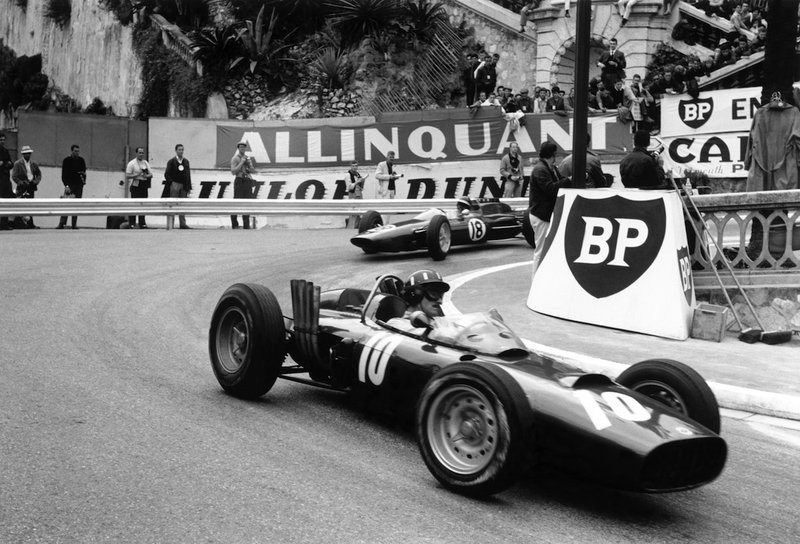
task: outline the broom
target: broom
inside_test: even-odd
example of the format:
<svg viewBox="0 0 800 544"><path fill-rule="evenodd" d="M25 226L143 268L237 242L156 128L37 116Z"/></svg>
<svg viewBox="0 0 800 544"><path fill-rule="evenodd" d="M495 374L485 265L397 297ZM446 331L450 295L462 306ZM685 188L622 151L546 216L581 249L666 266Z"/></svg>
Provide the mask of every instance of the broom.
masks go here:
<svg viewBox="0 0 800 544"><path fill-rule="evenodd" d="M668 176L673 186L678 193L679 199L697 237L701 244L702 248L720 287L740 329L739 340L748 343L759 341L771 345L789 342L792 337L792 331L764 331L764 327L752 303L737 278L733 269L716 240L709 232L708 228L691 196L686 192L686 199L692 206L695 216L699 218L704 232L713 243L719 257L730 274L738 290L744 299L760 328L758 329L753 328L745 329L710 256L708 250L702 242L702 237L692 215L689 211L685 201L681 196L681 191L672 176Z"/></svg>

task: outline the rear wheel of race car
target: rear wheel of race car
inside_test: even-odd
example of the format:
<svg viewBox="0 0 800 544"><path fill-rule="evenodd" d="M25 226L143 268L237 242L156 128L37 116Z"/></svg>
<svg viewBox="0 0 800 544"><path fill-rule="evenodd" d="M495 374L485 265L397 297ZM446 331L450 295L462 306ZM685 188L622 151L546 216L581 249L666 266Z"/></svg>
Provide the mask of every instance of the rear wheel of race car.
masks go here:
<svg viewBox="0 0 800 544"><path fill-rule="evenodd" d="M680 362L666 359L655 359L639 362L626 369L616 380L619 384L660 402L686 415L716 433L720 433L720 420L719 407L714 394L704 379L692 368Z"/></svg>
<svg viewBox="0 0 800 544"><path fill-rule="evenodd" d="M473 496L486 496L504 490L516 481L524 467L526 440L521 418L526 412L524 395L516 382L501 370L469 364L453 364L435 374L427 384L417 404L415 420L415 428L418 445L423 459L431 473L446 487L458 493Z"/></svg>
<svg viewBox="0 0 800 544"><path fill-rule="evenodd" d="M262 285L254 284L235 284L227 289L221 297L212 316L209 337L209 350L212 367L219 383L225 391L235 396L245 398L256 398L266 393L274 385L286 355L286 338L283 318L279 304L271 291Z"/></svg>
<svg viewBox="0 0 800 544"><path fill-rule="evenodd" d="M451 230L449 220L443 215L436 215L431 220L428 226L426 234L426 242L429 253L434 261L444 260L451 246Z"/></svg>
<svg viewBox="0 0 800 544"><path fill-rule="evenodd" d="M359 234L363 233L371 229L384 224L382 217L380 213L374 210L369 210L361 216L358 231L359 229Z"/></svg>
<svg viewBox="0 0 800 544"><path fill-rule="evenodd" d="M535 236L532 225L531 226L527 213L522 222L522 233L526 241L530 247L535 248Z"/></svg>

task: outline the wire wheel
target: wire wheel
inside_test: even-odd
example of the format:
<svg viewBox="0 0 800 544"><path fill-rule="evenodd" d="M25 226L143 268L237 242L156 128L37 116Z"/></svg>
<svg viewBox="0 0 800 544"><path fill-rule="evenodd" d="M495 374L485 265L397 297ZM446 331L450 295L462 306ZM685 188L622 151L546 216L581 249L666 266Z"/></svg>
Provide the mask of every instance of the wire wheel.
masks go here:
<svg viewBox="0 0 800 544"><path fill-rule="evenodd" d="M250 343L249 338L250 332L248 328L246 318L239 308L233 307L227 309L220 318L220 322L216 332L215 345L220 367L227 373L232 374L238 371L243 365L246 359Z"/></svg>
<svg viewBox="0 0 800 544"><path fill-rule="evenodd" d="M463 475L473 474L482 470L492 461L497 447L498 437L497 416L491 403L485 395L474 387L464 384L454 384L441 391L432 404L426 424L432 452L439 462L452 472Z"/></svg>

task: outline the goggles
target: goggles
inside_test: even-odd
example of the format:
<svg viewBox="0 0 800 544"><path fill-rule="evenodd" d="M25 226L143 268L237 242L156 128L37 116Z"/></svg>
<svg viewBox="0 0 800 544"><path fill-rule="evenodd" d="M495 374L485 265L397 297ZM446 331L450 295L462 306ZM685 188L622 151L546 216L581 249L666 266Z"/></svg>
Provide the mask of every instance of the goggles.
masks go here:
<svg viewBox="0 0 800 544"><path fill-rule="evenodd" d="M433 291L423 291L423 297L432 302L439 302L443 300L444 293Z"/></svg>

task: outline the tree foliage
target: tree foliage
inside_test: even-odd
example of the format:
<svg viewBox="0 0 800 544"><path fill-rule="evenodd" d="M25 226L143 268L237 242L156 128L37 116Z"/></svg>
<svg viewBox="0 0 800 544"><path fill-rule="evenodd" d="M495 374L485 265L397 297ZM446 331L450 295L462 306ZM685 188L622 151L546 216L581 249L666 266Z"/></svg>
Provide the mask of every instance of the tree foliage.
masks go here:
<svg viewBox="0 0 800 544"><path fill-rule="evenodd" d="M71 17L71 9L72 7L71 0L47 0L45 6L44 15L56 23L59 27L63 28L69 21Z"/></svg>

